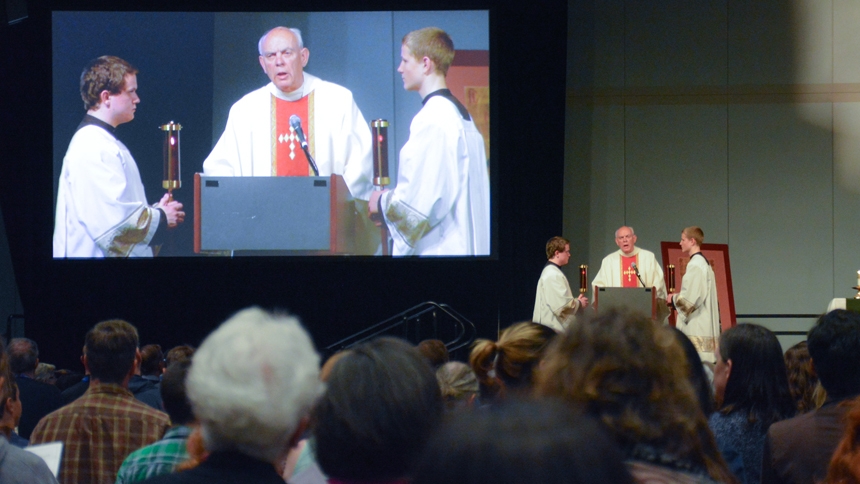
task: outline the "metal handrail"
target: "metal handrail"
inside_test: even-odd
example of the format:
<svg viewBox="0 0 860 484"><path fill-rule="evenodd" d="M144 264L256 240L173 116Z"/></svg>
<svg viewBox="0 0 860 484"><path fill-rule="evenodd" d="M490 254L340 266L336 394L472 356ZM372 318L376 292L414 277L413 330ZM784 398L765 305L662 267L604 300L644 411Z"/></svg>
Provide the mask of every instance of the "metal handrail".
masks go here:
<svg viewBox="0 0 860 484"><path fill-rule="evenodd" d="M434 336L438 334L439 312L449 317L455 325L454 331L455 335L453 339L444 343L450 352L470 345L474 340L477 333L475 326L472 322L448 305L428 301L415 306L327 346L326 350L329 354L338 351L343 350L385 334L396 328L412 323L421 324L420 317L431 314L434 327Z"/></svg>

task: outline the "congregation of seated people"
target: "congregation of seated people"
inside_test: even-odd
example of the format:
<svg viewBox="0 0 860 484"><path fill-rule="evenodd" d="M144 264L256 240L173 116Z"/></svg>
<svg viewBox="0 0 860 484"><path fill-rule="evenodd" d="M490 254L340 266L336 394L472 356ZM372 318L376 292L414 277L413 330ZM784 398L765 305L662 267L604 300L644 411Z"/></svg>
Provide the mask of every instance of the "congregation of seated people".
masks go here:
<svg viewBox="0 0 860 484"><path fill-rule="evenodd" d="M783 352L775 334L760 325L741 323L721 333L715 350L716 364L703 363L689 338L671 326L623 309L583 315L561 333L533 321L511 324L492 339L478 338L460 360L441 340L426 340L414 345L398 338L380 337L354 345L323 360L306 330L295 316L248 307L221 324L196 347L184 344L165 351L157 344L141 345L136 327L123 319L99 322L85 335L80 374L42 362L37 341L17 337L0 346L0 483L289 483L293 484L646 483L860 483L860 313L837 309L819 318L803 342ZM57 475L33 450L52 442L63 443Z"/></svg>

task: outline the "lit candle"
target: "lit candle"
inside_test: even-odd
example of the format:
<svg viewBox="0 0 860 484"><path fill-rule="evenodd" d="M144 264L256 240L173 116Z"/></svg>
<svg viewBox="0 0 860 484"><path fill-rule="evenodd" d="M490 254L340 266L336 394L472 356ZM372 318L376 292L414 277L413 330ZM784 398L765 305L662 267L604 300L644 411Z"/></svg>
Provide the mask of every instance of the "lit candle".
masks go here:
<svg viewBox="0 0 860 484"><path fill-rule="evenodd" d="M181 187L180 148L180 141L179 137L182 126L171 121L167 124L160 126L160 129L165 132L163 151L164 173L162 186L170 192Z"/></svg>

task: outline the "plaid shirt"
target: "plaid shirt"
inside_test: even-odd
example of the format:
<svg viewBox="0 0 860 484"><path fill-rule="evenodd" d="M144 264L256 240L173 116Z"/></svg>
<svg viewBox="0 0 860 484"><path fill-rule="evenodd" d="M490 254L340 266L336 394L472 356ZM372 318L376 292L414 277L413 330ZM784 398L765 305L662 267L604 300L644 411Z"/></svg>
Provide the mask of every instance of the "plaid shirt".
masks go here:
<svg viewBox="0 0 860 484"><path fill-rule="evenodd" d="M169 430L160 441L138 450L129 455L122 464L117 476L116 484L130 484L140 482L152 477L173 472L177 465L189 459L186 447L187 440L193 430L188 426L176 426Z"/></svg>
<svg viewBox="0 0 860 484"><path fill-rule="evenodd" d="M131 392L114 384L102 384L93 382L82 397L42 418L31 435L30 444L38 444L62 440L64 444L59 480L63 484L108 484L114 482L117 472L126 456L131 452L158 440L169 426L169 416L136 400Z"/></svg>

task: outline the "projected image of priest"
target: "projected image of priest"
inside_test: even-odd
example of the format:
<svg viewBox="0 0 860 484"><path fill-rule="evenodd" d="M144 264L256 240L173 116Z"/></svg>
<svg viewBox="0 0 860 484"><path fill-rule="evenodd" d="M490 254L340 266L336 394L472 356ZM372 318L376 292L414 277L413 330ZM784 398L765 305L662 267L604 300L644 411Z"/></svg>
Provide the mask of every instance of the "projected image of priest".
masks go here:
<svg viewBox="0 0 860 484"><path fill-rule="evenodd" d="M325 81L305 71L311 52L304 46L300 30L277 26L261 37L258 45L260 65L271 82L241 98L231 107L224 132L203 164L205 174L215 176L314 176L313 172L290 121L292 116L297 116L307 140L309 150L318 167L320 176L342 175L353 197L367 201L372 188L371 135L369 126L355 102L351 91L339 85Z"/></svg>
<svg viewBox="0 0 860 484"><path fill-rule="evenodd" d="M87 112L71 140L64 158L58 186L55 226L53 238L53 257L61 258L151 257L166 229L182 223L184 219L183 205L166 194L154 205L147 204L144 188L137 165L129 150L116 136L115 129L118 125L132 121L140 99L137 92L137 69L125 60L112 56L102 56L90 62L84 69L80 79L80 92Z"/></svg>
<svg viewBox="0 0 860 484"><path fill-rule="evenodd" d="M396 188L389 190L372 192L369 204L371 214L380 224L385 222L393 240L393 255L443 256L464 255L490 255L490 231L489 178L483 137L476 127L467 109L448 89L446 77L455 55L454 45L448 33L434 27L429 27L408 33L402 41L399 71L405 90L418 91L424 106L412 120L408 142L401 148Z"/></svg>

